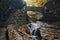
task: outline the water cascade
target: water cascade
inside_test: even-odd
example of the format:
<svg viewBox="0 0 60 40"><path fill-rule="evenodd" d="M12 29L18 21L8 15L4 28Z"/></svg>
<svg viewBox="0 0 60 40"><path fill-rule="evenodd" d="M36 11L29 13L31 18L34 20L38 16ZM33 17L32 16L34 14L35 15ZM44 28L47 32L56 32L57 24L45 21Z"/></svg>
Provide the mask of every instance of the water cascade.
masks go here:
<svg viewBox="0 0 60 40"><path fill-rule="evenodd" d="M27 25L30 31L30 34L34 40L41 40L41 36L39 28L41 28L35 23L30 23Z"/></svg>

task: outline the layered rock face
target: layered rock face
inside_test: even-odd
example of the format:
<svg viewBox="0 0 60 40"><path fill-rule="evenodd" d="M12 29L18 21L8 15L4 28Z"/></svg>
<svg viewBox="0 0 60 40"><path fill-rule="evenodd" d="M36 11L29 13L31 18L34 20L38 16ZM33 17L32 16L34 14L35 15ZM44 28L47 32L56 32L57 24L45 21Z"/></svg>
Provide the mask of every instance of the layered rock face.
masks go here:
<svg viewBox="0 0 60 40"><path fill-rule="evenodd" d="M30 35L29 29L27 25L23 25L18 27L16 27L14 25L10 25L8 26L8 35L9 35L9 40L34 40L33 36ZM58 26L57 27L55 25L51 25L43 22L37 22L38 26L40 27L38 29L39 29L39 31L41 33L42 39L41 40L60 40L60 29L58 29ZM37 33L37 35L39 34ZM34 28L31 28L34 29ZM34 26L35 27L35 26ZM34 34L34 33L33 33ZM40 39L39 40L40 40Z"/></svg>
<svg viewBox="0 0 60 40"><path fill-rule="evenodd" d="M60 3L60 1L59 0L57 1L57 0L52 0L51 1L50 0L44 5L44 7L41 6L41 8L40 7L31 7L30 8L28 7L28 9L29 11L32 11L31 15L30 16L31 16L31 19L30 18L28 18L29 15L27 16L27 13L26 10L22 9L21 10L18 10L15 13L11 14L11 16L9 17L9 19L4 23L4 25L8 25L7 31L8 30L8 37L9 37L9 40L34 40L34 38L33 37L31 37L31 35L29 34L30 32L29 32L29 29L27 28L27 22L29 24L29 19L30 19L30 22L32 22L33 23L34 20L36 21L34 23L37 21L38 21L37 25L38 24L38 26L40 26L40 28L39 29L41 33L41 36L42 36L42 40L60 40L60 6L59 3ZM3 27L2 30L0 32L1 36L0 36L0 40L6 40L6 28L5 29ZM32 13L34 13L33 15ZM39 13L41 13L40 15ZM43 11L41 12L41 11ZM13 24L11 25L11 24ZM38 12L37 12L38 11ZM29 12L30 13L30 12ZM26 13L26 14L25 13ZM42 16L43 15L43 16ZM42 17L41 16L42 16ZM38 19L38 20L37 20ZM3 24L3 23L2 23ZM3 29L4 29L4 30Z"/></svg>
<svg viewBox="0 0 60 40"><path fill-rule="evenodd" d="M12 15L19 9L23 8L24 6L23 2L21 1L23 0L0 0L0 26L5 26L7 25L6 22L9 18L11 15L12 13ZM5 25L3 25L3 24L4 24Z"/></svg>
<svg viewBox="0 0 60 40"><path fill-rule="evenodd" d="M16 29L14 29L13 25L9 25L8 27L9 39L10 40L33 40L33 38L25 31L28 31L28 29L26 25L23 25L19 27Z"/></svg>

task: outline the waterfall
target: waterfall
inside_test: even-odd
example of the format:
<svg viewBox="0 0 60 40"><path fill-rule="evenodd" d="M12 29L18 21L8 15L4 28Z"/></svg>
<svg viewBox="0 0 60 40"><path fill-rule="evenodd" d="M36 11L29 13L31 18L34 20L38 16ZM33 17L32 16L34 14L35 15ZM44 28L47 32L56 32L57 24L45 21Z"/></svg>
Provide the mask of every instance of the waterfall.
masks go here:
<svg viewBox="0 0 60 40"><path fill-rule="evenodd" d="M38 23L30 23L27 25L29 30L30 30L30 34L34 39L35 40L41 40L41 36L39 28L41 28L36 24Z"/></svg>

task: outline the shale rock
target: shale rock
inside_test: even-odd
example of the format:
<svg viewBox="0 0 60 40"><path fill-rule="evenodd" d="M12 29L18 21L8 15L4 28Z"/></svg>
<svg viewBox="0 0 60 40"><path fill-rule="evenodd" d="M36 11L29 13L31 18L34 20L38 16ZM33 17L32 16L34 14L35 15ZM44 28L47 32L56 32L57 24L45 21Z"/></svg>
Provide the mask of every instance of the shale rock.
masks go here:
<svg viewBox="0 0 60 40"><path fill-rule="evenodd" d="M33 40L33 39L30 35L26 33L27 28L26 25L21 26L16 29L13 29L15 28L11 25L9 25L8 27L8 31L9 35L8 33L9 37L9 40Z"/></svg>

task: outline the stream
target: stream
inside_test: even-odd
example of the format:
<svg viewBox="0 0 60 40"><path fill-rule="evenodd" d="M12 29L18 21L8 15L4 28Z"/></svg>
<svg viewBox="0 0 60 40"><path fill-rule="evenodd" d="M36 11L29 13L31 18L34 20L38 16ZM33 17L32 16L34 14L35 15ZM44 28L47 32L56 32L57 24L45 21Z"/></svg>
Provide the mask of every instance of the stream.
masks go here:
<svg viewBox="0 0 60 40"><path fill-rule="evenodd" d="M30 30L30 34L33 38L35 40L41 40L42 39L41 34L39 29L40 27L35 23L30 23L27 25L29 30Z"/></svg>

